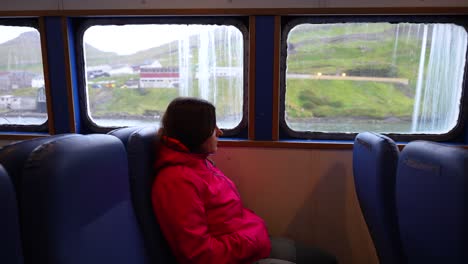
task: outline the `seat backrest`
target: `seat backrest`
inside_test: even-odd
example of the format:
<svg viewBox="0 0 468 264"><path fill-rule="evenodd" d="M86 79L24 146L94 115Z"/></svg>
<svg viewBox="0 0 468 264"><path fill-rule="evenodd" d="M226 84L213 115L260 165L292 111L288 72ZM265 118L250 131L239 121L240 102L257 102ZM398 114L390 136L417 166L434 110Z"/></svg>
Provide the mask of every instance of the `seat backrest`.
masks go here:
<svg viewBox="0 0 468 264"><path fill-rule="evenodd" d="M381 264L390 263L405 263L402 252L401 241L399 235L395 204L395 192L396 171L398 162L399 150L394 141L386 136L375 133L368 132L358 133L355 139L353 149L353 169L355 188L362 212L368 227Z"/></svg>
<svg viewBox="0 0 468 264"><path fill-rule="evenodd" d="M455 147L427 141L414 141L406 145L401 154L398 168L396 186L396 201L398 217L403 248L409 263L468 263L468 151Z"/></svg>
<svg viewBox="0 0 468 264"><path fill-rule="evenodd" d="M29 155L34 149L42 144L49 142L58 138L64 137L75 136L72 134L61 134L57 135L14 142L14 143L4 146L0 150L0 164L2 164L10 176L12 180L16 190L18 197L22 191L18 187L21 181L21 174L25 163Z"/></svg>
<svg viewBox="0 0 468 264"><path fill-rule="evenodd" d="M24 236L30 239L25 245L26 261L32 263L66 264L99 263L148 263L144 250L143 240L137 222L131 202L126 151L121 141L113 136L95 134L91 135L77 135L73 137L60 138L41 145L30 154L23 171L22 192L20 200Z"/></svg>
<svg viewBox="0 0 468 264"><path fill-rule="evenodd" d="M145 239L145 244L152 263L157 263L164 264L176 262L166 241L161 231L154 214L151 199L151 191L155 173L153 165L155 160L155 148L158 140L156 136L158 128L151 126L146 127L133 127L114 130L109 133L118 137L126 144L128 156L130 177L131 181L132 197L138 220Z"/></svg>
<svg viewBox="0 0 468 264"><path fill-rule="evenodd" d="M136 131L137 131L144 128L144 126L131 126L133 127L129 127L119 128L115 129L107 133L110 135L112 135L120 139L126 148L131 135Z"/></svg>
<svg viewBox="0 0 468 264"><path fill-rule="evenodd" d="M8 174L4 169L2 165L0 165L0 240L0 263L4 263L19 264L23 263L23 255L20 234L20 228L18 216L17 199L12 182Z"/></svg>
<svg viewBox="0 0 468 264"><path fill-rule="evenodd" d="M31 152L42 144L49 142L58 138L74 136L73 134L59 134L61 135L56 135L19 141L3 146L0 150L0 165L1 163L7 172L13 184L15 194L16 192L15 202L17 206L18 215L19 227L20 242L25 243L30 239L24 236L22 229L23 227L21 213L22 213L20 201L21 194L21 190L20 186L22 181L22 176L23 168ZM20 248L24 248L23 243Z"/></svg>

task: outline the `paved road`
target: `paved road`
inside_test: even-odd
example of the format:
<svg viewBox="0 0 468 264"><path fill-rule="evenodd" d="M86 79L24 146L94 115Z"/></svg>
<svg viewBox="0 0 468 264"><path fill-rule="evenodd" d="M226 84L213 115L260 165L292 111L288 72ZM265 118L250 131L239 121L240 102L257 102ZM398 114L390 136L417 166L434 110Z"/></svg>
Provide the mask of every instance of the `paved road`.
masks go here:
<svg viewBox="0 0 468 264"><path fill-rule="evenodd" d="M409 84L409 80L404 78L395 78L379 77L375 77L353 76L347 76L325 75L320 75L298 74L287 74L287 78L296 79L303 79L326 80L341 80L362 81L385 82L393 83L397 83L407 85Z"/></svg>

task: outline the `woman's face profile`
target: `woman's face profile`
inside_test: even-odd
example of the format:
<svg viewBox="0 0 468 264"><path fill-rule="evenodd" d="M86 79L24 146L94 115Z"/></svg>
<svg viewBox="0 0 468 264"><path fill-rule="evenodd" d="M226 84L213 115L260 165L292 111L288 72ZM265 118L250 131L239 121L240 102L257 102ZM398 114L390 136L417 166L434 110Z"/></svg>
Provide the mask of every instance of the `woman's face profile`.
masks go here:
<svg viewBox="0 0 468 264"><path fill-rule="evenodd" d="M201 147L201 151L202 153L211 154L215 153L217 150L218 137L222 135L223 133L216 125L211 136L202 143Z"/></svg>

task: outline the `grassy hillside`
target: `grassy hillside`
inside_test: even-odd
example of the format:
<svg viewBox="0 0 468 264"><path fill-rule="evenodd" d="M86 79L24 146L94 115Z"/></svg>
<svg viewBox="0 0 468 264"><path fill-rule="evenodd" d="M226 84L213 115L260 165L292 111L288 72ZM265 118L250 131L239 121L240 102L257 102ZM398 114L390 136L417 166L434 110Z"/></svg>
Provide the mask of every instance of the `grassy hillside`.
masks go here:
<svg viewBox="0 0 468 264"><path fill-rule="evenodd" d="M315 27L311 25L301 25L297 30L293 29L288 40L288 73L303 73L310 74L316 72L331 75L342 73L350 73L347 75L362 76L393 77L415 79L417 72L419 61L420 40L417 35L408 35L408 30L401 26L399 39L395 42L396 26L389 24L368 25L357 24L353 26L344 24L340 27L334 28L321 26L314 32L305 31ZM366 34L356 32L366 29Z"/></svg>
<svg viewBox="0 0 468 264"><path fill-rule="evenodd" d="M103 117L117 115L137 116L142 115L144 116L161 115L165 110L170 101L179 94L178 90L173 88L158 88L136 89L108 88L101 88L99 89L89 88L89 101L91 113L94 117L99 116ZM217 111L218 115L223 116L232 113L233 107L232 101L234 95L230 92L228 80L224 79L218 83L217 96ZM194 82L193 85L194 88L191 96L199 96L198 86L198 82Z"/></svg>
<svg viewBox="0 0 468 264"><path fill-rule="evenodd" d="M391 117L410 119L413 110L414 96L420 58L421 34L416 26L407 24L397 25L385 23L371 24L299 25L291 30L288 41L287 74L328 75L338 75L408 79L408 84L395 84L372 81L367 82L355 81L287 79L286 90L286 110L289 118L334 117L348 117L380 119ZM427 60L429 53L429 48L425 55Z"/></svg>
<svg viewBox="0 0 468 264"><path fill-rule="evenodd" d="M364 117L382 119L389 117L409 118L409 114L412 113L413 102L412 98L407 97L396 85L385 83L331 80L302 80L295 79L287 81L287 86L286 100L288 103L287 111L289 117L294 118L329 117Z"/></svg>
<svg viewBox="0 0 468 264"><path fill-rule="evenodd" d="M135 89L103 88L101 89L89 89L90 97L94 99L90 103L90 107L92 116L108 116L117 113L128 115L153 115L158 113L162 113L162 111L172 99L177 96L177 89L143 89L145 90Z"/></svg>

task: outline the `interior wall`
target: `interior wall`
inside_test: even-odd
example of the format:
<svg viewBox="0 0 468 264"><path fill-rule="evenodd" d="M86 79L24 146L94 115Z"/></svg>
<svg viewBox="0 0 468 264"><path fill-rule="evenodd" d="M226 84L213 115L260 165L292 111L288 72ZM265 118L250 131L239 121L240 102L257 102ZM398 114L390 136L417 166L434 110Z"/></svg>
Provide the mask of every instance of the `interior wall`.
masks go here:
<svg viewBox="0 0 468 264"><path fill-rule="evenodd" d="M0 147L10 144L15 142L16 141L10 140L0 140Z"/></svg>
<svg viewBox="0 0 468 264"><path fill-rule="evenodd" d="M218 167L237 184L245 205L261 216L267 223L271 235L278 236L285 236L315 246L325 249L337 256L340 264L374 264L378 262L374 247L360 209L355 192L352 170L352 150L325 150L221 147L213 158Z"/></svg>
<svg viewBox="0 0 468 264"><path fill-rule="evenodd" d="M16 0L14 1L0 1L0 10L4 11L15 10L65 10L110 9L170 9L174 8L181 9L196 9L217 8L221 9L230 8L307 8L362 7L436 7L442 6L446 7L455 6L468 6L468 1L464 0L447 0L443 1L437 0L388 0L384 1L366 0L285 0L281 1L261 0L195 0L188 1L184 0Z"/></svg>

